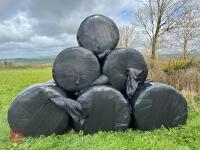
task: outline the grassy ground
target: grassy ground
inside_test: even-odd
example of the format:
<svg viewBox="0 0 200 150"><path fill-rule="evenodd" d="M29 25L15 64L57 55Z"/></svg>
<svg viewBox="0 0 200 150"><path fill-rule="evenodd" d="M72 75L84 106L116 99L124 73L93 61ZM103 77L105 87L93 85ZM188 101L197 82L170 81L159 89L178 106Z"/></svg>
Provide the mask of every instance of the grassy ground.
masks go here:
<svg viewBox="0 0 200 150"><path fill-rule="evenodd" d="M32 68L30 69L1 69L0 72L0 149L42 149L75 149L73 150L82 149L110 149L108 150L117 149L123 150L128 149L142 149L140 150L149 149L200 149L200 112L190 111L189 114L189 118L186 125L182 128L176 128L168 130L166 129L162 129L150 132L146 132L129 130L125 132L117 133L105 133L101 132L97 134L93 135L82 135L82 133L71 133L59 136L54 135L47 137L43 137L31 139L25 139L22 143L16 144L10 144L9 139L9 127L7 121L7 110L9 106L16 94L25 88L32 84L49 80L51 77L51 68Z"/></svg>

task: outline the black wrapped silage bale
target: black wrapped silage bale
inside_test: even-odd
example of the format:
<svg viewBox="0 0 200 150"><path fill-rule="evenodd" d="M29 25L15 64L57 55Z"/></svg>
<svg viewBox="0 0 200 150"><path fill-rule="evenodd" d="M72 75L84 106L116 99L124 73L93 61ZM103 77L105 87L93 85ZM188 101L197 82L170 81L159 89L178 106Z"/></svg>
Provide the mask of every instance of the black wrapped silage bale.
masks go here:
<svg viewBox="0 0 200 150"><path fill-rule="evenodd" d="M123 92L127 91L126 92L130 99L133 95L138 85L146 80L148 73L148 68L144 58L140 52L132 48L122 48L112 51L107 57L103 68L103 72L109 79L109 80L113 87Z"/></svg>
<svg viewBox="0 0 200 150"><path fill-rule="evenodd" d="M10 126L11 129L15 132L15 131L19 132L24 136L31 136L33 137L43 135L57 134L61 134L65 132L68 128L69 120L68 114L62 109L60 107L56 106L52 99L60 97L66 97L66 96L65 92L54 84L50 83L47 83L43 84L36 84L32 86L31 86L20 93L18 94L12 103L8 111L8 122Z"/></svg>
<svg viewBox="0 0 200 150"><path fill-rule="evenodd" d="M132 127L135 127L142 130L150 130L157 129L163 126L167 128L172 127L174 127L185 124L187 119L188 114L187 103L184 97L174 88L168 85L160 83L147 81L142 86L138 88L132 100L132 123Z"/></svg>
<svg viewBox="0 0 200 150"><path fill-rule="evenodd" d="M118 91L110 87L106 86L95 86L84 92L79 98L78 96L77 102L81 104L83 114L84 118L80 120L80 130L82 130L86 133L95 133L99 131L123 131L127 129L129 125L130 121L130 108L128 103L121 93Z"/></svg>
<svg viewBox="0 0 200 150"><path fill-rule="evenodd" d="M59 53L54 62L53 67L52 73L55 81L59 86L67 91L72 92L76 92L81 90L82 89L87 87L93 83L100 75L100 66L98 60L94 54L90 51L82 47L72 47L74 48L70 48L66 49Z"/></svg>
<svg viewBox="0 0 200 150"><path fill-rule="evenodd" d="M88 134L92 134L95 133L99 131L122 131L126 130L129 126L130 122L130 107L127 101L119 91L108 86L102 86L95 86L90 88L84 92L78 97L76 101L72 101L73 104L69 104L69 100L65 98L59 101L57 101L57 106L61 107L67 111L72 118L75 131L80 131L81 129L84 133ZM62 100L62 103L58 103L61 102Z"/></svg>
<svg viewBox="0 0 200 150"><path fill-rule="evenodd" d="M88 17L82 22L78 30L77 34L77 38L79 45L88 49L92 51L100 57L103 57L109 50L113 50L117 45L119 40L119 33L118 29L116 25L111 19L107 17L102 15L97 14Z"/></svg>

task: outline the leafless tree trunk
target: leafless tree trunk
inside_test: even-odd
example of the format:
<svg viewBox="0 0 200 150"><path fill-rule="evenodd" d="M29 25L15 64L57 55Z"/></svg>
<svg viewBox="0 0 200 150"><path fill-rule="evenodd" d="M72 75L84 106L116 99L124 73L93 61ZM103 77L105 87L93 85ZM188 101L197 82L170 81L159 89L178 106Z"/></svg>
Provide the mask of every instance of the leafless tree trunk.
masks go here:
<svg viewBox="0 0 200 150"><path fill-rule="evenodd" d="M142 30L145 35L148 35L148 39L150 40L151 48L151 55L152 59L155 59L156 55L156 51L158 50L158 41L159 41L161 36L162 36L167 32L177 27L180 21L181 17L184 13L183 11L183 7L187 4L189 0L145 0L147 1L142 1L140 2L141 6L136 12L137 24Z"/></svg>

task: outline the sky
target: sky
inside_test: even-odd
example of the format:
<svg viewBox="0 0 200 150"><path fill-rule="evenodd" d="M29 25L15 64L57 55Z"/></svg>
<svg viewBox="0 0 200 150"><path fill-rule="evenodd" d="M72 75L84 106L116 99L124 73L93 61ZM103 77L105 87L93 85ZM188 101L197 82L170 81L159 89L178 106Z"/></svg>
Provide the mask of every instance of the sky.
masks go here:
<svg viewBox="0 0 200 150"><path fill-rule="evenodd" d="M15 58L33 58L54 57L62 50L66 48L74 46L78 46L76 39L76 33L80 24L87 16L95 14L101 14L106 16L112 19L116 23L118 27L123 25L130 24L133 17L133 12L136 8L136 4L135 0L67 0L1 0L0 3L0 59Z"/></svg>

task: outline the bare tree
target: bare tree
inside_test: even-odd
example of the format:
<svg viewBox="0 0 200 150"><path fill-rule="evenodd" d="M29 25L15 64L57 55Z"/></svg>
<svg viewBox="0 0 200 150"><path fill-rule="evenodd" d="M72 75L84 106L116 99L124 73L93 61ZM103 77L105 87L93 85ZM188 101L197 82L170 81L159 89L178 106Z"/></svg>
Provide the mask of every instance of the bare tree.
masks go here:
<svg viewBox="0 0 200 150"><path fill-rule="evenodd" d="M180 21L181 16L184 14L183 9L185 5L190 0L142 0L144 1L140 1L141 7L137 10L136 15L138 25L142 30L145 35L147 35L150 42L151 50L151 55L152 59L155 59L156 53L158 49L158 42L161 37L167 32L175 28L176 28Z"/></svg>
<svg viewBox="0 0 200 150"><path fill-rule="evenodd" d="M119 28L120 36L120 37L117 47L121 48L124 47L132 47L136 45L138 41L138 36L134 29L133 25L125 25Z"/></svg>
<svg viewBox="0 0 200 150"><path fill-rule="evenodd" d="M174 30L177 36L176 38L182 49L182 53L183 59L186 59L189 54L194 51L197 51L200 47L199 41L200 29L200 19L198 6L196 1L194 0L190 0L184 7L184 15L183 15L178 28Z"/></svg>

